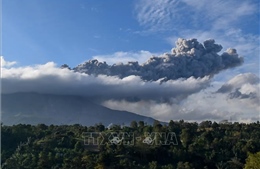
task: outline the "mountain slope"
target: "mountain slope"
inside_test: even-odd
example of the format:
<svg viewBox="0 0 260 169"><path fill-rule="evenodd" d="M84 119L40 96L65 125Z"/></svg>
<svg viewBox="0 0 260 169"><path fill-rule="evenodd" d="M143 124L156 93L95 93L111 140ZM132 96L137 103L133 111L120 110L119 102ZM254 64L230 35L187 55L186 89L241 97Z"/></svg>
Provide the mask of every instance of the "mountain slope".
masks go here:
<svg viewBox="0 0 260 169"><path fill-rule="evenodd" d="M101 123L107 125L111 123L116 124L123 124L128 125L133 120L146 122L149 124L153 123L154 119L129 112L125 111L121 111L113 110L97 104L93 103L86 98L78 96L60 95L45 94L33 93L14 93L12 94L2 94L2 107L1 111L2 117L2 122L6 125L10 125L22 123L27 124L37 124L41 123L48 124L74 124L89 125L93 125L97 123Z"/></svg>

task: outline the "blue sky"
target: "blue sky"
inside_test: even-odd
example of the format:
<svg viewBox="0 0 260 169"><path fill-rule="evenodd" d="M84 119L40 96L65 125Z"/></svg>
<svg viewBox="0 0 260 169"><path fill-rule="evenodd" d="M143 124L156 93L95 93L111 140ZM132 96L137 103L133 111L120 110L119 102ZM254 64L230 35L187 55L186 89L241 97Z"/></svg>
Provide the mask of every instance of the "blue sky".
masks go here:
<svg viewBox="0 0 260 169"><path fill-rule="evenodd" d="M9 68L2 68L2 86L4 92L31 91L44 92L73 92L86 94L93 93L98 96L103 95L106 87L106 94L110 97L102 104L113 109L130 111L165 121L175 118L192 120L211 119L218 119L234 117L255 120L257 115L259 121L259 83L255 83L259 77L259 60L260 36L259 32L260 8L260 0L202 0L198 1L186 0L73 0L2 0L2 51L1 55L2 65ZM170 52L178 38L196 38L201 43L208 39L215 39L215 43L223 45L222 53L229 48L235 48L240 56L244 56L244 65L223 71L211 78L206 77L201 79L188 78L165 82L162 86L159 82L144 82L138 77L129 76L123 79L103 76L93 77L57 68L66 62L72 68L83 62L94 58L112 64L117 62L138 61L143 64L151 55L159 56L166 52ZM134 103L125 100L113 100L113 95L133 95L137 90L141 98L152 98ZM158 94L165 95L171 94L173 97L170 103L158 102ZM215 93L224 84L235 90L228 93ZM235 98L229 98L231 94L236 94L237 90L241 93ZM249 98L253 92L257 97Z"/></svg>
<svg viewBox="0 0 260 169"><path fill-rule="evenodd" d="M44 63L52 60L58 64L66 63L75 66L80 63L91 58L95 55L111 54L120 51L134 52L142 50L148 50L152 52L159 52L168 50L172 47L166 41L156 34L145 36L140 35L135 32L143 29L135 18L134 1L121 1L117 0L109 1L93 1L79 0L75 1L65 0L50 1L48 2L41 0L34 0L18 1L20 0L8 1L3 0L3 11L2 15L3 19L3 55L6 59L15 60L21 65L36 64Z"/></svg>
<svg viewBox="0 0 260 169"><path fill-rule="evenodd" d="M245 56L246 63L250 63L259 53L259 0L253 0L242 1L232 0L214 0L209 2L205 0L199 1L201 2L184 0L180 1L172 0L151 1L147 0L128 0L124 1L118 0L112 0L108 1L102 0L97 1L91 0L57 0L53 1L39 0L2 0L2 55L6 60L15 61L21 66L36 64L43 64L49 61L53 61L59 65L65 63L73 67L86 60L92 59L93 57L102 58L113 58L117 52L125 52L122 57L132 57L140 59L143 55L139 57L140 51L147 51L147 54L160 54L170 51L178 37L185 38L196 38L201 42L207 39L212 38L222 45L225 49L229 47L237 48L238 53Z"/></svg>
<svg viewBox="0 0 260 169"><path fill-rule="evenodd" d="M128 1L114 0L107 1L81 0L72 1L70 0L57 0L53 1L39 0L27 0L23 1L17 0L2 0L2 56L9 61L15 61L17 66L25 66L39 64L44 64L50 61L55 62L58 66L65 63L72 67L74 67L83 62L94 58L111 64L122 61L125 62L135 60L141 62L145 62L152 54L157 56L166 52L170 52L171 48L175 47L175 43L178 38L197 38L201 43L210 38L216 39L214 40L223 46L222 52L229 48L235 48L240 55L244 57L245 63L240 67L220 73L214 79L225 81L237 74L251 72L255 74L259 74L259 36L259 21L260 9L258 0L250 0L238 2L237 0L214 0L209 2L206 0L202 0L198 3L194 1L184 0L179 1L175 0L163 0L159 1L141 0Z"/></svg>

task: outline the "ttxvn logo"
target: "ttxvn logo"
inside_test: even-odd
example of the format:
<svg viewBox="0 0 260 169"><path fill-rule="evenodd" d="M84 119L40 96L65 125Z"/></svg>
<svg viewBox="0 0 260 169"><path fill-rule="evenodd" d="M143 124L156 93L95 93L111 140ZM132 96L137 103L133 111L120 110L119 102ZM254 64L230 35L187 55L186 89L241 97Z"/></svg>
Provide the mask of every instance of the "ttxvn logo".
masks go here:
<svg viewBox="0 0 260 169"><path fill-rule="evenodd" d="M153 145L178 145L178 144L175 132L153 132L149 133L147 132L143 134L145 135L136 135L132 132L118 132L120 133L114 132L85 132L83 133L84 143L86 145L98 145L113 144L120 145L118 144L129 145L133 145L137 142L141 142L142 144Z"/></svg>

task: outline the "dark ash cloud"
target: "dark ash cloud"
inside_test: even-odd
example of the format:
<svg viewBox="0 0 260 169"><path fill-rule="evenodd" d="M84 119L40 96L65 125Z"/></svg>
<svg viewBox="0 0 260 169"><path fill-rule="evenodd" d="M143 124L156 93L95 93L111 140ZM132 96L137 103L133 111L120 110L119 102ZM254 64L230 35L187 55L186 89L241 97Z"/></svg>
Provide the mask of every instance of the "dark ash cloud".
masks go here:
<svg viewBox="0 0 260 169"><path fill-rule="evenodd" d="M149 59L148 61L141 65L137 62L133 61L126 64L121 63L119 64L108 65L106 62L100 62L96 59L88 61L73 68L74 71L89 74L96 75L100 75L117 76L120 78L124 78L131 75L140 76L142 80L151 81L155 81L164 78L165 81L170 80L174 80L180 78L187 78L191 77L200 78L207 76L212 76L223 70L238 66L243 63L243 58L239 57L235 49L229 49L225 52L219 55L218 52L222 51L222 46L218 44L217 45L213 39L206 40L203 44L199 43L196 39L189 39L187 40L179 38L176 44L176 48L172 48L172 53L167 53L158 57L154 56Z"/></svg>

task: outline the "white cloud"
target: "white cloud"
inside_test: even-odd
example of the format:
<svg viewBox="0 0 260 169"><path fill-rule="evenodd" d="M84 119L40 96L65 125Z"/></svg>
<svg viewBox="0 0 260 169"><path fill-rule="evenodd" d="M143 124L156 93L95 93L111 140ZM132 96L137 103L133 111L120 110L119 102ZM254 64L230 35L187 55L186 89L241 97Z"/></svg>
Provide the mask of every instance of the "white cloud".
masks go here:
<svg viewBox="0 0 260 169"><path fill-rule="evenodd" d="M195 1L185 0L182 1L186 3L187 6L188 4L187 9L192 10L194 13L193 19L197 19L199 16L203 18L198 21L201 21L200 24L210 24L212 29L226 29L231 27L236 23L241 22L241 17L251 15L258 11L257 10L257 4L256 4L252 1L236 2L238 1L232 0L224 0L226 1L220 0L209 1L207 0L201 0L199 3Z"/></svg>
<svg viewBox="0 0 260 169"><path fill-rule="evenodd" d="M135 7L136 16L137 20L141 26L143 26L148 29L152 31L159 31L166 30L170 29L172 19L180 17L180 14L177 13L180 11L177 7L179 6L180 2L181 1L173 0L165 0L155 1L145 0L141 0L140 2L139 0Z"/></svg>
<svg viewBox="0 0 260 169"><path fill-rule="evenodd" d="M131 99L165 101L172 97L180 99L184 98L193 93L195 93L208 86L209 82L210 82L209 77L200 78L196 79L192 77L187 79L171 80L164 82L160 80L149 82L144 81L138 76L129 76L122 79L115 76L109 76L103 75L93 76L82 73L78 73L68 69L63 69L57 68L53 61L42 65L13 68L2 68L2 93L25 92L33 92L57 94L81 95L97 99Z"/></svg>
<svg viewBox="0 0 260 169"><path fill-rule="evenodd" d="M137 76L129 76L122 79L114 76L107 76L103 75L95 76L91 76L86 74L74 72L68 69L59 69L54 62L51 62L41 65L13 68L2 68L2 93L25 92L33 92L70 95L82 95L97 101L102 101L105 106L113 109L130 111L139 114L153 117L159 120L166 121L170 119L177 120L182 119L191 121L214 120L218 121L231 118L236 121L254 121L258 120L260 108L251 98L229 98L227 93L215 93L217 87L212 88L208 88L210 81L208 77L196 79L192 77L187 79L170 80L162 83L160 80L148 82L143 81ZM248 80L253 83L253 79L245 74L231 79L228 84L236 84L240 86L239 90L242 94L246 94L258 91L259 98L259 84L248 84ZM238 77L243 77L242 80Z"/></svg>
<svg viewBox="0 0 260 169"><path fill-rule="evenodd" d="M180 1L174 0L163 0L157 1L141 0L137 2L135 8L136 16L137 20L141 26L153 32L170 30L193 29L199 30L207 28L217 30L224 30L231 27L234 25L242 23L241 18L246 17L258 12L257 7L257 2L251 1L238 2L234 0L213 0L215 1L202 0L198 3L197 1L185 0Z"/></svg>
<svg viewBox="0 0 260 169"><path fill-rule="evenodd" d="M177 120L183 119L190 121L200 121L207 120L220 121L225 119L230 120L244 122L250 122L260 120L260 108L259 104L260 94L260 88L259 77L251 73L246 73L235 76L223 85L218 82L213 82L211 87L205 89L195 93L191 94L187 97L185 99L163 103L150 100L135 102L130 102L126 100L108 100L102 103L105 106L114 109L120 110L124 110L134 112L142 115L149 116L162 121L167 121L167 123L170 119ZM240 92L238 97L229 97L236 90Z"/></svg>
<svg viewBox="0 0 260 169"><path fill-rule="evenodd" d="M93 59L97 59L97 60L102 62L106 61L106 63L111 64L120 63L120 62L124 63L128 63L130 61L137 61L141 64L147 61L150 57L154 55L159 55L156 53L152 53L148 51L140 50L142 51L134 52L124 52L122 51L116 52L110 55L99 55L93 56Z"/></svg>
<svg viewBox="0 0 260 169"><path fill-rule="evenodd" d="M234 77L227 82L219 88L218 93L224 93L228 95L227 98L230 100L238 100L241 102L247 103L248 106L257 107L260 111L259 107L260 99L260 78L255 75L251 73L246 73L244 74L240 74Z"/></svg>
<svg viewBox="0 0 260 169"><path fill-rule="evenodd" d="M7 61L5 60L3 56L0 56L0 63L1 67L10 67L16 64L18 63L14 61L11 61L13 62Z"/></svg>
<svg viewBox="0 0 260 169"><path fill-rule="evenodd" d="M130 111L139 114L152 117L159 120L167 122L172 119L175 120L179 120L183 119L189 121L201 121L205 120L220 121L225 119L230 120L244 122L250 122L260 120L260 116L259 111L260 111L259 104L255 104L251 99L229 99L227 94L222 93L218 93L212 92L217 89L214 87L190 95L185 99L180 102L165 103L161 103L153 101L149 101L129 102L125 100L117 101L119 100L108 100L103 103L103 105L112 109Z"/></svg>
<svg viewBox="0 0 260 169"><path fill-rule="evenodd" d="M244 85L247 84L258 84L260 80L259 81L259 76L258 78L255 74L249 73L243 73L245 74L240 74L236 76L231 79L226 83L222 86L230 86L231 88L231 90L229 90L229 93L232 89L240 88Z"/></svg>
<svg viewBox="0 0 260 169"><path fill-rule="evenodd" d="M252 93L257 93L259 96L259 88L260 86L258 85L247 84L249 83L242 85L240 89L238 90L243 94L248 95Z"/></svg>

